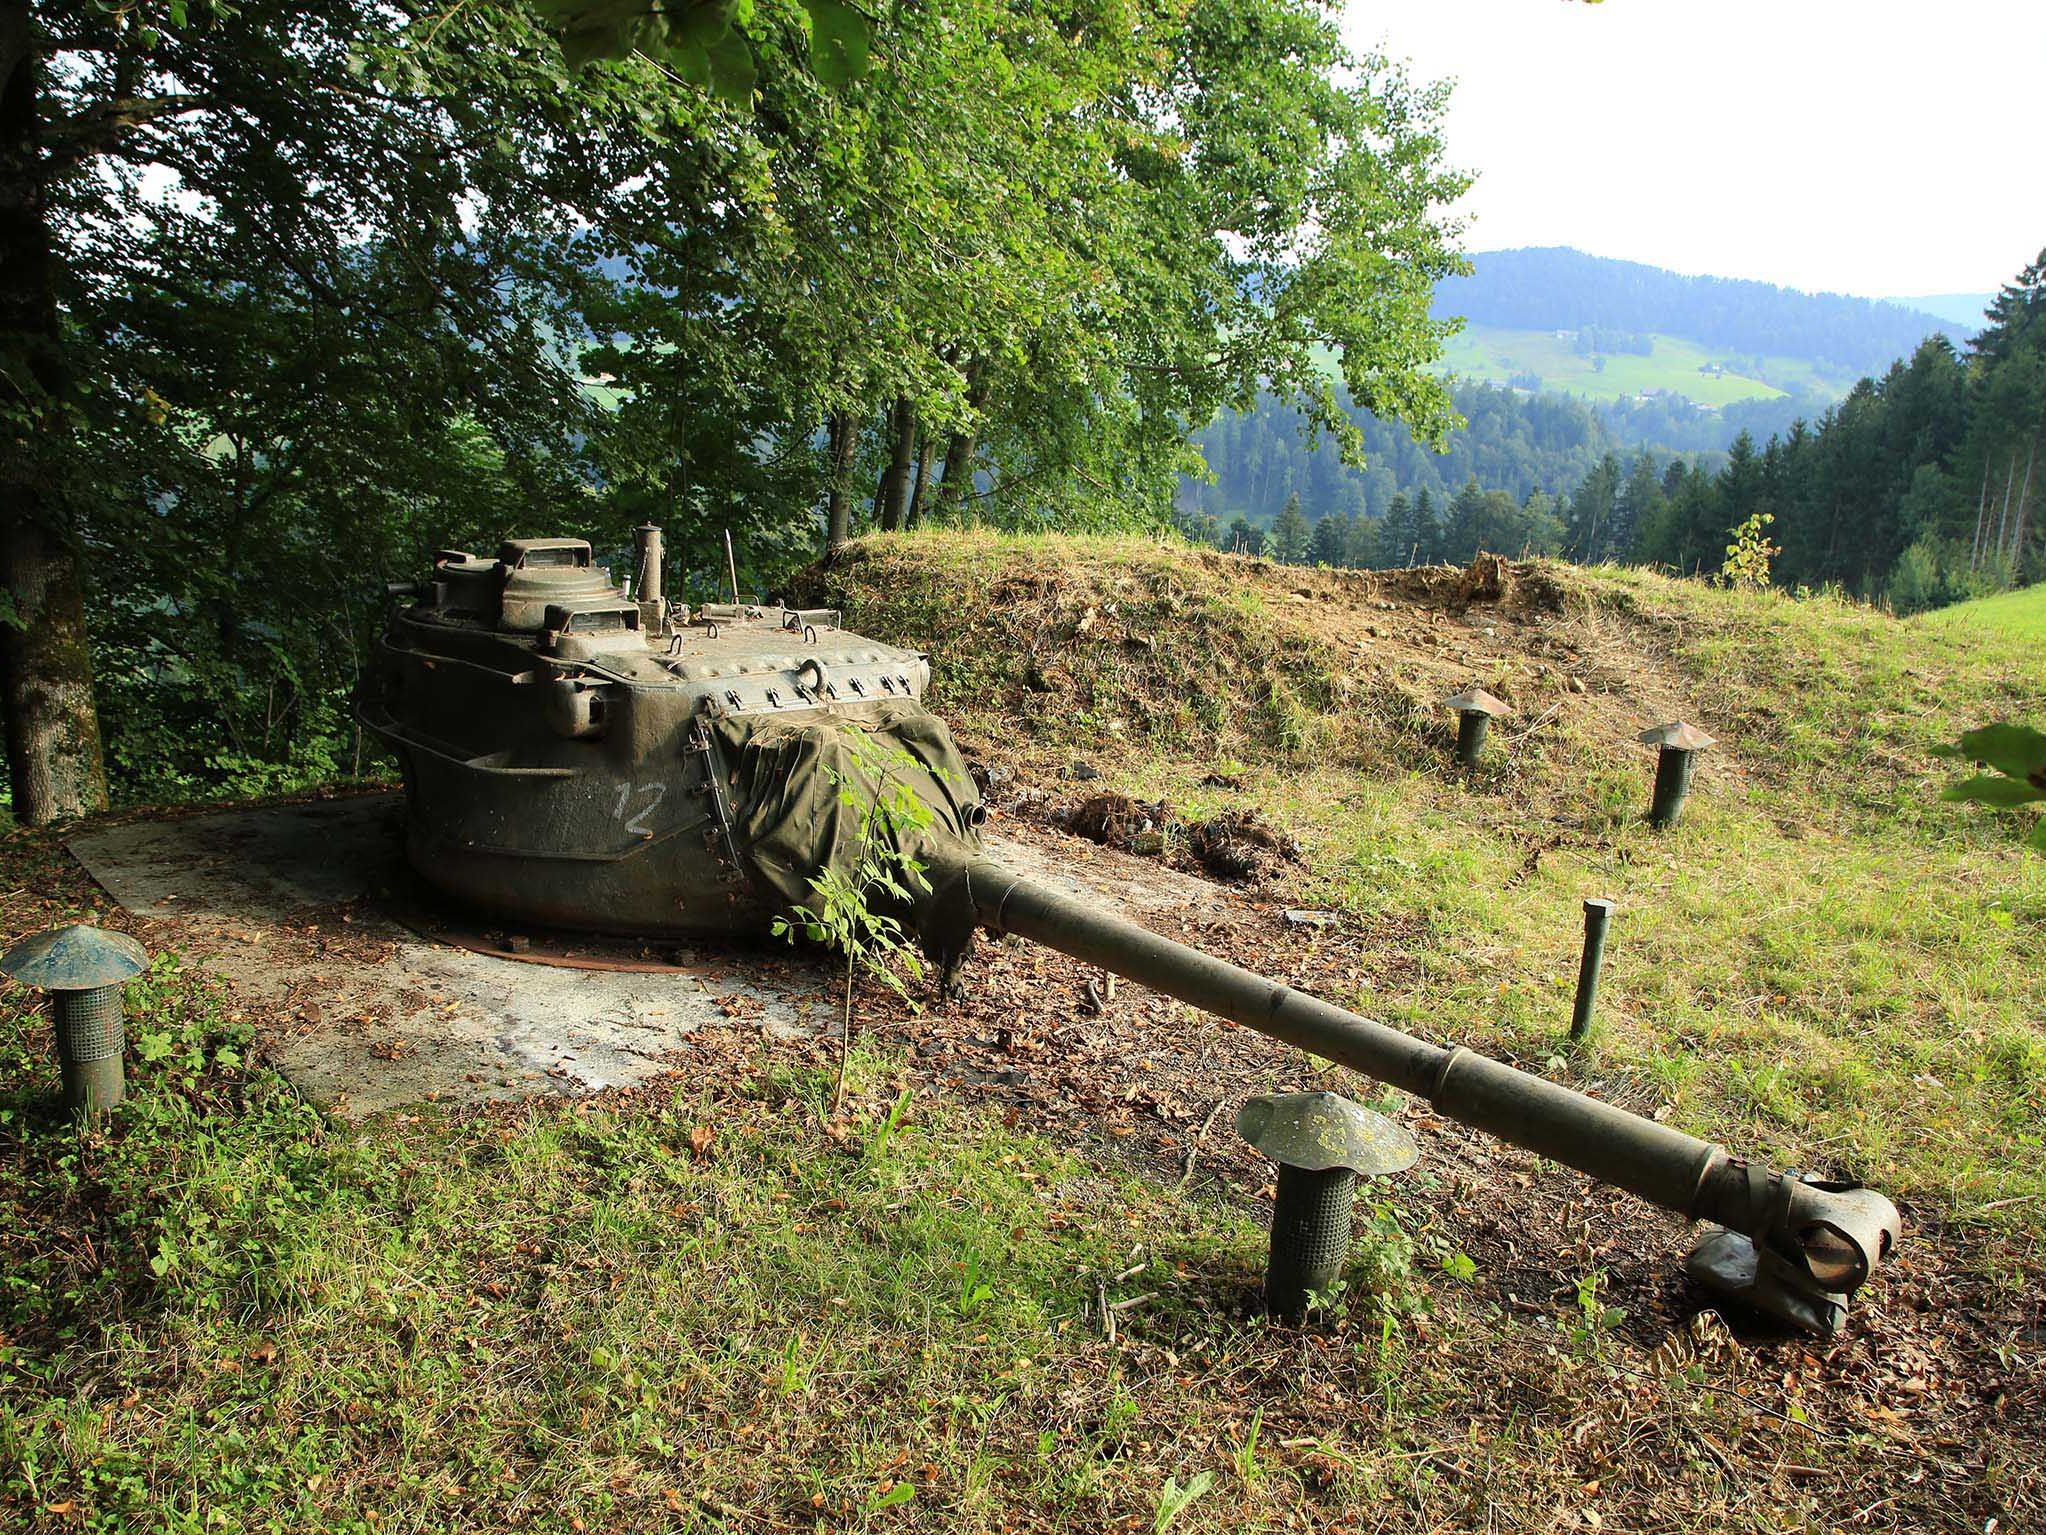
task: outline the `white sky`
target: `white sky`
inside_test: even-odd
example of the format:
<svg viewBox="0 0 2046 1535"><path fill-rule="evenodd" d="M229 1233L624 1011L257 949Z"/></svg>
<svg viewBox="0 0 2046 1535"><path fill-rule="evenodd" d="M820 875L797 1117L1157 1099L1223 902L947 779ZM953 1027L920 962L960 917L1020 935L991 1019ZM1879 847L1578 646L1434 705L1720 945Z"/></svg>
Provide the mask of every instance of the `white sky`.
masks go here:
<svg viewBox="0 0 2046 1535"><path fill-rule="evenodd" d="M2046 67L2046 3L2036 0L1529 0L1345 0L1344 33L1353 48L1407 60L1417 78L1456 81L1447 122L1450 161L1480 178L1461 210L1473 216L1467 250L1558 244L1698 274L1756 278L1798 288L1882 296L1994 290L2046 246L2046 160L2040 126Z"/></svg>

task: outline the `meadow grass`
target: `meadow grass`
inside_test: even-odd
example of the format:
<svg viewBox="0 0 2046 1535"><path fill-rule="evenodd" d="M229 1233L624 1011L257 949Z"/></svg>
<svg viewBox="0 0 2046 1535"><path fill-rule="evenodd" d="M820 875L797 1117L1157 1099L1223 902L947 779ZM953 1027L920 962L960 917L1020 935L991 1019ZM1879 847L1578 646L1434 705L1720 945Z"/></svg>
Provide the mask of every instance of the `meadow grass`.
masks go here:
<svg viewBox="0 0 2046 1535"><path fill-rule="evenodd" d="M975 668L963 686L940 655L940 705L1054 774L1075 751L1093 754L1113 788L1147 801L1164 795L1188 818L1249 802L1302 840L1307 862L1287 900L1313 900L1369 918L1411 917L1366 1008L1436 1038L1449 1035L1538 1067L1563 1054L1585 897L1618 901L1594 1059L1629 1076L1672 1123L1791 1165L1841 1169L1955 1217L2046 1235L2046 1054L2046 861L2018 846L2024 818L1941 801L1956 770L1933 752L1989 718L2046 718L2046 671L2022 631L1983 622L1933 629L1835 598L1721 590L1627 569L1561 572L1564 611L1529 636L1567 635L1577 669L1601 680L1587 696L1568 691L1561 667L1536 676L1510 628L1488 656L1442 657L1462 642L1427 610L1388 613L1368 581L1125 542L1035 541L953 532L875 551L850 565L854 610L895 638L914 632L953 589L1004 590L1020 571L1058 570L1030 603L947 609ZM1721 736L1680 827L1658 834L1643 822L1653 762L1631 731L1678 709ZM1487 768L1469 781L1449 770L1442 695L1473 674L1513 697L1525 728L1502 724ZM1042 700L1002 686L1022 646L1078 689ZM1144 613L1150 644L1137 650L1073 614ZM1196 695L1212 702L1212 728L1171 706ZM1246 777L1240 792L1205 783L1218 763Z"/></svg>
<svg viewBox="0 0 2046 1535"><path fill-rule="evenodd" d="M2019 640L2036 647L2046 643L2046 583L1923 613L1910 620L1914 627L1954 635L1976 632L1990 634L2009 640Z"/></svg>
<svg viewBox="0 0 2046 1535"><path fill-rule="evenodd" d="M1700 371L1708 363L1730 363L1730 355L1676 336L1654 335L1651 354L1605 353L1603 369L1594 366L1594 357L1576 352L1572 341L1557 339L1553 332L1472 325L1446 343L1442 368L1457 375L1504 383L1516 374L1533 373L1542 380L1542 389L1610 401L1653 389L1683 396L1701 405L1720 406L1745 400L1779 398L1787 392L1782 385L1795 383L1837 396L1841 385L1826 379L1797 358L1767 358L1762 364L1770 379L1745 376L1729 369L1716 374Z"/></svg>

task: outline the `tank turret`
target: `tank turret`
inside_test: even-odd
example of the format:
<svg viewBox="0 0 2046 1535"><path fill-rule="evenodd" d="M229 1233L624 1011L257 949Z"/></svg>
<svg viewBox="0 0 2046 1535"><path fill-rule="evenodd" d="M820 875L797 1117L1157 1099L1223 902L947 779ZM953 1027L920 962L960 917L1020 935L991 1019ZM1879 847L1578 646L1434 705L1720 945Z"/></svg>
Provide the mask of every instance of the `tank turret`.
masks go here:
<svg viewBox="0 0 2046 1535"><path fill-rule="evenodd" d="M778 895L747 876L739 821L747 806L734 781L751 746L778 752L849 725L888 738L916 719L930 672L925 655L845 631L836 612L744 603L672 610L655 589L629 595L582 539L507 540L493 559L446 549L373 647L358 699L359 716L398 756L408 803L407 857L421 879L447 897L493 915L543 926L662 936L765 931ZM956 784L938 802L956 806L957 833L968 836L979 802L960 764ZM659 529L640 529L641 571L660 572Z"/></svg>

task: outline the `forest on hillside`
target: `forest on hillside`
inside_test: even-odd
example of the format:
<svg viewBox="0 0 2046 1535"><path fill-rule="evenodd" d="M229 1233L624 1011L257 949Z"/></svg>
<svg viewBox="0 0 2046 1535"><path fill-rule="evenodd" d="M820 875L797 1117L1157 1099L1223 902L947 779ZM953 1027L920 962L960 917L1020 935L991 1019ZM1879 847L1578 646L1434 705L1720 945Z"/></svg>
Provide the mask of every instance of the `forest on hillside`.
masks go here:
<svg viewBox="0 0 2046 1535"><path fill-rule="evenodd" d="M1195 528L1208 516L1225 525L1240 515L1254 526L1268 526L1295 494L1310 521L1329 515L1384 516L1396 494L1426 494L1439 503L1472 479L1521 499L1534 492L1568 494L1604 456L1646 453L1663 460L1679 454L1716 467L1732 439L1744 431L1759 440L1787 429L1812 408L1797 400L1755 400L1708 412L1677 396L1603 403L1460 380L1451 385L1452 404L1464 422L1438 446L1418 441L1401 423L1382 421L1366 410L1347 408L1365 446L1362 466L1347 461L1339 444L1310 433L1298 411L1266 395L1247 411L1223 412L1193 436L1208 473L1183 477L1177 498L1180 525Z"/></svg>
<svg viewBox="0 0 2046 1535"><path fill-rule="evenodd" d="M1464 385L1452 397L1467 420L1438 458L1411 446L1398 431L1363 422L1373 461L1361 473L1318 451L1274 403L1212 423L1198 438L1217 470L1182 493L1176 523L1188 538L1292 561L1364 567L1471 558L1478 550L1653 564L1698 577L1723 574L1736 547L1739 571L1794 589L1838 589L1908 613L2046 578L2046 543L2034 505L2046 482L2037 454L2046 424L2046 252L1999 293L1981 330L1964 350L1935 333L1810 422L1799 418L1766 437L1743 425L1724 455L1628 450L1607 414L1579 401Z"/></svg>

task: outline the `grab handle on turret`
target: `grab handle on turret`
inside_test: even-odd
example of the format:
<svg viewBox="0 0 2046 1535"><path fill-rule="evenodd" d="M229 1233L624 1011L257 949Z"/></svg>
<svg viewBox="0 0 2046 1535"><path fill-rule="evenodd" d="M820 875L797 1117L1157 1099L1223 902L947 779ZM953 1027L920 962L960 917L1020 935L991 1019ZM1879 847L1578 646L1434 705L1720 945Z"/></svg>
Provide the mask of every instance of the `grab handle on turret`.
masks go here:
<svg viewBox="0 0 2046 1535"><path fill-rule="evenodd" d="M1422 1097L1441 1113L1681 1214L1723 1227L1736 1243L1707 1238L1717 1261L1691 1263L1695 1278L1798 1327L1830 1335L1844 1318L1846 1296L1870 1278L1900 1237L1898 1212L1882 1194L1851 1184L1824 1182L1747 1163L1713 1144L1460 1047L1437 1047L1035 884L982 857L938 874L925 911L963 948L962 923L1017 934Z"/></svg>

